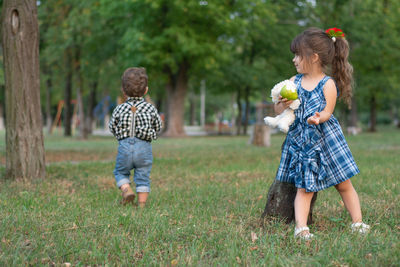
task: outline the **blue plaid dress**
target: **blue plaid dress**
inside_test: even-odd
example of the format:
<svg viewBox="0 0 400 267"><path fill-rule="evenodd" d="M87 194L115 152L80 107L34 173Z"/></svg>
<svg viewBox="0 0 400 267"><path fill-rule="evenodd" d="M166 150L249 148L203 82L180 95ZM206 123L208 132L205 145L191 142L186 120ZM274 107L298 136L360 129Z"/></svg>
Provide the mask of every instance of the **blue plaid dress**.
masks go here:
<svg viewBox="0 0 400 267"><path fill-rule="evenodd" d="M309 125L306 120L316 112L320 112L326 107L326 101L323 92L324 83L331 78L327 75L321 80L314 90L308 91L301 87L301 82L303 75L299 74L295 78L294 82L297 86L297 90L301 105L295 112L296 119L290 128L282 147L282 154L279 168L277 172L276 179L283 182L293 183L298 188L305 188L307 192L316 192L340 183L359 173L359 170L354 160L337 119L332 115L329 120L318 125Z"/></svg>

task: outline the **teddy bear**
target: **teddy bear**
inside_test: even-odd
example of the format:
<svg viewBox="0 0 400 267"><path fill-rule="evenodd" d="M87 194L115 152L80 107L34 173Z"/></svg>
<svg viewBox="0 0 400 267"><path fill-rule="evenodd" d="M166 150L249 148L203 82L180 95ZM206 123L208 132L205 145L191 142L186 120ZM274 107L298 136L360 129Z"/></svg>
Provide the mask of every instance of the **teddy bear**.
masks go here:
<svg viewBox="0 0 400 267"><path fill-rule="evenodd" d="M294 110L298 109L300 105L300 101L297 97L296 85L292 81L288 80L284 80L273 87L271 91L271 95L273 103L275 104L279 101L279 97L282 89L282 97L289 99L293 101L288 108L287 108L280 114L275 117L270 117L268 116L264 118L264 122L268 125L272 127L278 127L282 132L287 133L291 124L293 123L295 119Z"/></svg>

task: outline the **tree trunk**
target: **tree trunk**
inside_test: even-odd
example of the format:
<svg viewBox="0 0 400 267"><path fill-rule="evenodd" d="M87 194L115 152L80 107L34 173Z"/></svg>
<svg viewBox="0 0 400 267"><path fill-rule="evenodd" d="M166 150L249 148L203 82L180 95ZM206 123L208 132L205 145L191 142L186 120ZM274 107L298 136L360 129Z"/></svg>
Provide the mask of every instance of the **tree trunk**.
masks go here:
<svg viewBox="0 0 400 267"><path fill-rule="evenodd" d="M88 137L88 133L86 126L86 116L84 107L83 102L83 86L84 84L81 69L81 60L80 56L81 50L79 47L76 49L75 60L75 71L78 77L77 99L78 110L79 132L79 137L82 139L87 139Z"/></svg>
<svg viewBox="0 0 400 267"><path fill-rule="evenodd" d="M98 83L97 81L96 81L92 83L92 84L90 92L89 99L87 114L85 123L86 123L87 134L92 134L93 130L93 126L92 126L94 118L94 114L93 111L96 105L96 95Z"/></svg>
<svg viewBox="0 0 400 267"><path fill-rule="evenodd" d="M5 85L0 85L0 108L1 106L0 113L0 130L4 130L5 128L5 115L4 111L5 105Z"/></svg>
<svg viewBox="0 0 400 267"><path fill-rule="evenodd" d="M357 102L354 96L352 99L352 101L350 113L350 121L349 126L354 127L358 127L358 117Z"/></svg>
<svg viewBox="0 0 400 267"><path fill-rule="evenodd" d="M200 103L201 103L200 106L201 110L200 111L200 124L203 129L204 129L205 126L206 116L205 110L206 106L206 81L203 79L201 82L201 87L200 92L201 90Z"/></svg>
<svg viewBox="0 0 400 267"><path fill-rule="evenodd" d="M377 112L377 108L376 97L373 95L370 100L370 124L369 131L371 132L375 132L376 130L376 124Z"/></svg>
<svg viewBox="0 0 400 267"><path fill-rule="evenodd" d="M77 90L77 100L78 110L79 128L79 138L83 139L87 139L87 133L86 129L85 116L83 102L82 95L82 91L80 87L78 87Z"/></svg>
<svg viewBox="0 0 400 267"><path fill-rule="evenodd" d="M245 118L243 130L243 134L246 135L247 135L247 130L249 122L250 106L249 96L250 94L250 88L248 85L245 89Z"/></svg>
<svg viewBox="0 0 400 267"><path fill-rule="evenodd" d="M239 87L237 94L237 99L236 99L238 107L238 113L236 127L237 125L237 130L236 134L239 135L240 135L242 123L242 114L241 97L241 90Z"/></svg>
<svg viewBox="0 0 400 267"><path fill-rule="evenodd" d="M400 128L400 124L399 111L400 109L398 107L394 106L394 125L398 128Z"/></svg>
<svg viewBox="0 0 400 267"><path fill-rule="evenodd" d="M184 126L184 103L187 91L188 81L187 70L188 72L188 66L186 63L182 63L180 67L177 75L170 75L169 85L166 87L168 92L168 114L167 127L166 131L163 135L170 137L179 137L186 136L183 126Z"/></svg>
<svg viewBox="0 0 400 267"><path fill-rule="evenodd" d="M296 196L297 190L294 184L281 182L276 179L271 186L268 193L267 198L267 202L263 213L261 217L264 219L267 217L277 217L283 219L286 223L290 223L295 220L294 207L294 201ZM308 218L307 224L313 224L312 215L314 204L317 198L317 193L314 193L310 206L310 210Z"/></svg>
<svg viewBox="0 0 400 267"><path fill-rule="evenodd" d="M104 117L103 120L103 129L107 131L109 130L108 126L109 120L110 122L109 107L111 99L107 96L109 95L108 91L105 91L104 94L103 110Z"/></svg>
<svg viewBox="0 0 400 267"><path fill-rule="evenodd" d="M355 97L353 97L352 100L351 108L350 113L350 117L349 124L347 128L347 133L352 135L356 135L362 132L361 127L358 126L358 118L357 103Z"/></svg>
<svg viewBox="0 0 400 267"><path fill-rule="evenodd" d="M189 124L191 125L195 125L196 119L196 97L194 92L191 92L190 95L189 99L190 105L190 120Z"/></svg>
<svg viewBox="0 0 400 267"><path fill-rule="evenodd" d="M0 101L0 130L4 130L5 126L4 125L4 118L3 109L3 105Z"/></svg>
<svg viewBox="0 0 400 267"><path fill-rule="evenodd" d="M71 102L72 98L72 77L73 73L72 66L72 57L70 49L67 49L65 54L66 70L65 82L64 95L64 136L71 136L72 134L71 124L72 120L72 106Z"/></svg>
<svg viewBox="0 0 400 267"><path fill-rule="evenodd" d="M6 119L6 177L16 179L20 178L25 179L31 179L45 177L45 157L43 139L42 125L43 125L40 106L40 89L38 35L37 8L36 1L16 0L5 0L3 3L2 14L2 41L4 61L5 78Z"/></svg>
<svg viewBox="0 0 400 267"><path fill-rule="evenodd" d="M52 87L51 72L47 72L46 70L46 74L48 75L46 82L46 127L48 131L49 135L51 132L52 123L51 112L51 93Z"/></svg>

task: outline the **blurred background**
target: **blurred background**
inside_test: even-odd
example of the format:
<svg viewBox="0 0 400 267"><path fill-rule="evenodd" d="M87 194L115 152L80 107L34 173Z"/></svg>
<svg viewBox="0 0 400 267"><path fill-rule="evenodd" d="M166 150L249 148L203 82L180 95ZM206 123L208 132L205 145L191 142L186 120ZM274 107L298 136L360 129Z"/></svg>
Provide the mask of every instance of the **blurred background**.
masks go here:
<svg viewBox="0 0 400 267"><path fill-rule="evenodd" d="M350 60L354 68L354 97L351 111L340 101L335 111L344 129L353 134L363 131L377 131L381 127L400 127L399 117L400 95L400 0L306 0L302 1L286 0L225 0L207 1L185 0L42 0L37 2L40 39L40 52L41 109L46 132L86 138L92 134L108 134L107 124L113 108L123 100L120 91L120 80L123 72L127 67L137 66L146 67L149 79L149 93L146 99L154 103L165 122L163 132L164 136L177 136L211 134L246 135L260 118L257 114L257 107L262 107L262 117L270 113L270 90L273 85L296 74L289 47L292 39L307 27L313 26L323 28L339 27L344 31L351 47ZM4 127L4 74L2 65L0 71L0 129ZM4 64L1 52L0 64Z"/></svg>

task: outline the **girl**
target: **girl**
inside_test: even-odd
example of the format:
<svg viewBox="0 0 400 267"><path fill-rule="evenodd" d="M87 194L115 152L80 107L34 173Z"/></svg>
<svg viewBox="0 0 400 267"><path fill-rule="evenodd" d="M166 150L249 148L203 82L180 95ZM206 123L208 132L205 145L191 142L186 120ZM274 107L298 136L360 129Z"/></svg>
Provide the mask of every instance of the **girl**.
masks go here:
<svg viewBox="0 0 400 267"><path fill-rule="evenodd" d="M332 114L338 97L342 98L348 105L351 99L352 67L348 61L349 46L341 30L334 28L325 31L315 28L309 28L299 35L292 41L291 50L295 55L293 62L299 74L291 78L297 86L297 90L301 104L295 112L296 117L295 121L291 126L283 145L281 159L276 178L280 181L294 183L297 188L297 192L294 205L296 225L294 236L307 240L313 237L307 226L307 218L313 193L334 185L342 198L345 206L350 214L352 220L351 229L362 233L368 233L369 226L362 222L361 210L358 196L349 179L360 172L350 151L338 122ZM282 98L275 106L275 111L279 114L293 102ZM332 71L333 79L325 74L328 68Z"/></svg>

